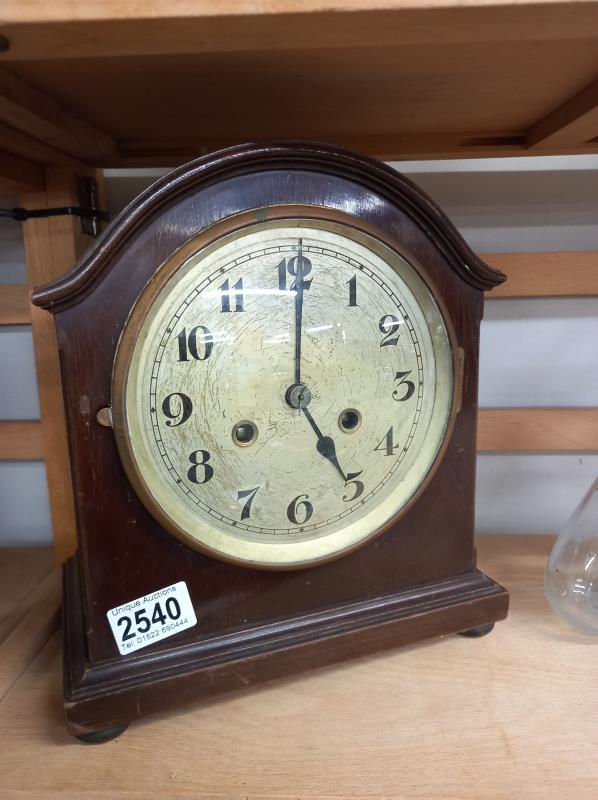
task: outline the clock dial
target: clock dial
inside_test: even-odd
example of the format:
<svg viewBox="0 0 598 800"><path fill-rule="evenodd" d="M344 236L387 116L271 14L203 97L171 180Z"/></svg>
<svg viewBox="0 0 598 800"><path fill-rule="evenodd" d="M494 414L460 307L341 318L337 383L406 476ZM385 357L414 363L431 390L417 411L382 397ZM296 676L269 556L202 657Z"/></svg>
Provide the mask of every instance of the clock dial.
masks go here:
<svg viewBox="0 0 598 800"><path fill-rule="evenodd" d="M428 476L446 434L453 401L453 359L447 328L427 284L405 259L370 235L344 224L312 219L260 221L221 238L185 258L158 290L150 284L151 300L140 328L127 327L116 358L128 358L122 398L122 423L115 427L129 475L148 508L172 531L193 546L229 560L266 567L301 566L338 555L374 535L405 507Z"/></svg>

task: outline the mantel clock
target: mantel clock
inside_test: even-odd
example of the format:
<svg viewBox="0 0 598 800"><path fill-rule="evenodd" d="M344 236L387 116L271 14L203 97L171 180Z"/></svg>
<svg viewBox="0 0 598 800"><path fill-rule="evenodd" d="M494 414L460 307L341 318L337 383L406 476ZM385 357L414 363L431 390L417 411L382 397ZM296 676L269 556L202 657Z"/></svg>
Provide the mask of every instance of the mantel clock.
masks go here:
<svg viewBox="0 0 598 800"><path fill-rule="evenodd" d="M68 730L84 739L106 740L138 716L177 703L189 703L344 658L451 632L482 632L507 613L508 594L475 568L473 537L478 342L484 292L505 278L476 257L441 211L409 181L382 163L330 146L305 143L243 145L199 159L162 177L121 213L76 268L59 281L36 290L32 301L56 314L78 525L78 552L65 567L65 689Z"/></svg>

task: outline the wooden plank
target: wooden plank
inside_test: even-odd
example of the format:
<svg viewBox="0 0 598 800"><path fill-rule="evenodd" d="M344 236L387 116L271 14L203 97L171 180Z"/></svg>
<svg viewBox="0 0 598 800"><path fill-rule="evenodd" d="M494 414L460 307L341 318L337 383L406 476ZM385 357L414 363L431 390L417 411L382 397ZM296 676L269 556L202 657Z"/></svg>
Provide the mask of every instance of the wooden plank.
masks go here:
<svg viewBox="0 0 598 800"><path fill-rule="evenodd" d="M489 298L544 297L555 296L598 296L598 251L567 251L561 252L483 254L482 258L490 265L502 270L507 276L507 281L488 293ZM0 324L30 324L31 317L27 285L0 285Z"/></svg>
<svg viewBox="0 0 598 800"><path fill-rule="evenodd" d="M13 284L0 285L0 325L12 325L29 324L31 320L29 297L29 289L27 285Z"/></svg>
<svg viewBox="0 0 598 800"><path fill-rule="evenodd" d="M8 152L0 151L0 186L4 189L11 191L18 191L34 189L42 189L44 185L43 168L38 164Z"/></svg>
<svg viewBox="0 0 598 800"><path fill-rule="evenodd" d="M504 408L500 409L480 409L478 427L478 450L482 452L515 452L519 451L554 452L598 452L598 408ZM44 458L42 427L38 421L1 421L0 426L0 460L38 460ZM50 458L49 470L54 466Z"/></svg>
<svg viewBox="0 0 598 800"><path fill-rule="evenodd" d="M324 669L205 706L197 705L135 724L117 741L95 748L69 746L59 701L62 679L60 638L55 637L32 663L0 705L0 738L3 743L3 768L0 774L0 794L7 800L151 800L155 798L210 800L254 799L353 800L364 797L403 800L560 800L568 796L592 797L587 788L598 785L598 740L592 733L598 724L598 695L587 687L595 671L596 649L591 639L567 627L556 618L543 597L544 568L555 539L551 536L479 536L477 542L480 568L510 588L511 614L480 641L450 636ZM148 753L160 752L160 759L148 759ZM583 724L574 712L583 708Z"/></svg>
<svg viewBox="0 0 598 800"><path fill-rule="evenodd" d="M57 628L60 603L59 575L53 566L50 548L5 548L1 550L0 567L0 701Z"/></svg>
<svg viewBox="0 0 598 800"><path fill-rule="evenodd" d="M507 281L488 293L489 298L541 297L558 296L598 296L598 251L565 251L560 252L482 254L482 258L490 265L503 271L507 276ZM0 285L0 324L26 324L30 322L30 312L28 296L28 287L16 285Z"/></svg>
<svg viewBox="0 0 598 800"><path fill-rule="evenodd" d="M76 549L76 529L67 435L54 321L52 315L32 306L31 316L42 423L44 451L53 455L47 460L46 467L55 542L55 557L60 564ZM70 216L30 219L23 228L29 286L41 284L59 276L71 268L91 240L80 233L78 220ZM23 194L20 200L23 206L29 208L58 207L76 204L76 176L72 170L57 168L46 168L46 192Z"/></svg>
<svg viewBox="0 0 598 800"><path fill-rule="evenodd" d="M0 701L8 692L26 668L58 627L60 619L61 595L61 570L55 567L23 602L26 607L22 616L17 608L14 613L19 616L19 621L0 644Z"/></svg>
<svg viewBox="0 0 598 800"><path fill-rule="evenodd" d="M488 451L591 452L598 451L598 409L590 408L506 408L502 409L479 409L478 448L481 452ZM42 427L38 421L1 421L0 426L0 460L39 460L44 458Z"/></svg>
<svg viewBox="0 0 598 800"><path fill-rule="evenodd" d="M507 281L488 293L489 298L508 297L573 296L598 295L598 251L573 251L566 252L485 254L481 256L488 264L501 270L507 275Z"/></svg>
<svg viewBox="0 0 598 800"><path fill-rule="evenodd" d="M596 4L571 0L564 2L529 0L515 4L508 0L470 2L465 6L453 0L379 0L374 4L365 0L346 0L340 5L332 0L268 0L256 4L231 0L177 0L155 0L150 4L124 3L113 0L74 4L68 0L58 0L50 4L42 0L28 0L3 9L2 32L10 40L10 48L2 54L2 61L9 62L42 59L101 58L148 55L305 49L317 50L344 47L395 47L419 45L433 41L435 45L490 42L583 40L594 38L598 20ZM543 25L536 24L540 13Z"/></svg>
<svg viewBox="0 0 598 800"><path fill-rule="evenodd" d="M116 144L111 138L88 123L65 112L55 101L0 68L0 120L15 129L45 143L74 157L96 163L104 158L115 154L117 150Z"/></svg>
<svg viewBox="0 0 598 800"><path fill-rule="evenodd" d="M598 81L596 81L532 126L527 132L526 143L529 148L544 150L545 147L573 147L581 145L598 137Z"/></svg>
<svg viewBox="0 0 598 800"><path fill-rule="evenodd" d="M81 59L75 71L68 59L44 63L20 62L10 65L20 78L50 95L61 96L61 102L109 132L118 141L121 155L102 160L104 166L178 163L231 143L281 138L306 138L328 141L384 158L451 157L526 154L525 132L531 123L585 75L588 62L595 60L596 42L566 42L559 51L563 66L555 63L552 44L543 42L530 49L523 42L510 48L509 59L504 61L504 43L496 44L490 54L476 43L460 49L451 44L417 47L354 47L320 51L300 50L190 54L168 59L142 55L133 59ZM272 97L297 97L282 115ZM538 76L535 64L549 62L550 74ZM567 150L571 152L598 151L598 143ZM222 95L237 97L235 104L221 104ZM185 118L185 126L172 126L172 118ZM347 86L351 87L351 102L347 102ZM517 94L511 87L519 80ZM198 92L202 103L194 101Z"/></svg>
<svg viewBox="0 0 598 800"><path fill-rule="evenodd" d="M496 135L485 133L459 132L378 134L373 133L352 134L339 129L325 131L311 132L305 137L325 142L333 142L339 146L371 155L385 161L394 161L421 157L433 159L524 155L526 151L524 135L509 133ZM150 140L122 141L118 159L105 161L102 165L116 167L176 166L215 150L234 145L243 138L259 141L277 138L276 134L252 136L242 134L214 137L198 136L192 144L159 142ZM598 144L593 148L598 153ZM281 134L278 138L286 138Z"/></svg>
<svg viewBox="0 0 598 800"><path fill-rule="evenodd" d="M519 132L476 135L448 133L403 135L349 135L341 131L332 131L324 134L313 134L303 137L324 142L332 142L342 147L372 156L384 161L391 161L427 159L431 160L529 156L530 152L525 143L525 136ZM240 141L270 141L282 137L274 130L272 134L261 136L249 136L242 133L235 137L226 136L199 140L197 144L182 146L151 141L131 143L125 141L120 146L118 158L102 160L101 166L107 168L128 168L175 167L213 151L236 144ZM542 151L542 155L598 155L598 141L587 143L580 147L564 147L554 146Z"/></svg>
<svg viewBox="0 0 598 800"><path fill-rule="evenodd" d="M0 460L18 461L23 460L40 460L44 458L44 452L42 432L42 427L40 421L0 421Z"/></svg>
<svg viewBox="0 0 598 800"><path fill-rule="evenodd" d="M83 167L80 163L70 155L51 146L0 121L0 150L25 161L47 165L69 166L74 169ZM32 189L28 178L24 191ZM35 184L34 188L43 188L43 179L40 187Z"/></svg>
<svg viewBox="0 0 598 800"><path fill-rule="evenodd" d="M53 567L51 548L3 548L0 553L0 701L56 629L58 624L58 613L60 605L59 571Z"/></svg>
<svg viewBox="0 0 598 800"><path fill-rule="evenodd" d="M393 2L312 3L268 2L263 4L208 2L153 4L78 3L74 11L59 2L57 12L36 4L40 16L17 12L4 21L2 30L12 46L0 56L14 77L60 103L64 110L108 132L123 152L103 157L102 166L175 164L233 142L302 137L333 142L385 158L430 158L528 154L526 131L549 110L595 77L595 55L598 44L598 3L521 3ZM548 148L544 152L598 152L598 143ZM173 126L172 119L185 119L184 126ZM223 96L236 98L234 103L222 103Z"/></svg>
<svg viewBox="0 0 598 800"><path fill-rule="evenodd" d="M478 425L478 452L568 452L583 453L598 452L598 408L510 408L492 409L484 408L479 410Z"/></svg>

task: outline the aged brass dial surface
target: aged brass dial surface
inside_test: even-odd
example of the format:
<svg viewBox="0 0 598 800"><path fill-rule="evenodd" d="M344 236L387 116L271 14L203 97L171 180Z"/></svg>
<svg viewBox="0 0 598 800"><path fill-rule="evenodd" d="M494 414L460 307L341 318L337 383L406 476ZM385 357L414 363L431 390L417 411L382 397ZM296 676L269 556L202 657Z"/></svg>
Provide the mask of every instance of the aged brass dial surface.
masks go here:
<svg viewBox="0 0 598 800"><path fill-rule="evenodd" d="M120 453L133 485L148 509L166 528L193 547L225 560L272 569L306 566L340 555L373 537L403 512L427 479L442 449L454 404L453 349L445 320L421 271L372 234L341 222L312 218L264 219L253 223L184 252L173 267L159 271L140 298L119 343L113 382L114 426Z"/></svg>

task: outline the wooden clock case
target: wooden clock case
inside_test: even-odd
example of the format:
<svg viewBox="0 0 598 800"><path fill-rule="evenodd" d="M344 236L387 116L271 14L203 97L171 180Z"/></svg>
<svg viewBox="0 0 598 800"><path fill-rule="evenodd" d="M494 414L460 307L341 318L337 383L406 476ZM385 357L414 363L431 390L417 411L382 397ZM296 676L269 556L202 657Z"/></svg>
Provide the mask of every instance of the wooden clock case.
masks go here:
<svg viewBox="0 0 598 800"><path fill-rule="evenodd" d="M412 183L382 163L323 144L285 143L239 146L193 161L158 180L119 215L80 263L66 277L34 291L33 302L55 314L68 425L78 529L78 553L64 567L64 609L65 705L69 732L82 737L99 731L116 730L138 717L175 705L209 698L292 673L427 637L479 628L507 616L508 592L476 569L473 538L479 333L484 291L504 280L504 276L480 261L442 212ZM378 231L430 278L460 349L463 369L459 409L439 464L412 506L381 535L350 554L318 566L286 572L251 569L219 561L195 551L166 532L138 499L119 460L113 430L97 423L96 412L111 405L111 382L117 343L136 299L163 262L199 231L234 215L256 209L257 219L269 207L283 204L311 206L322 216L341 212ZM125 656L120 656L105 615L110 608L179 581L186 581L198 621L197 626Z"/></svg>

